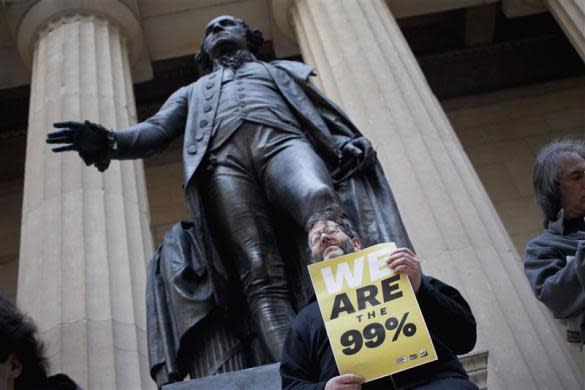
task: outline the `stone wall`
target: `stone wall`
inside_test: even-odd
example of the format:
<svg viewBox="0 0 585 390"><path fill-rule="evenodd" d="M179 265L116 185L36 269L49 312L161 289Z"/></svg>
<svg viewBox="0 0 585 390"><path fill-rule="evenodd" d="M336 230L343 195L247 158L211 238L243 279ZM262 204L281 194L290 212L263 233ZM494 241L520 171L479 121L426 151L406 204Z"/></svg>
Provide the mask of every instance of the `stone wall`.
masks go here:
<svg viewBox="0 0 585 390"><path fill-rule="evenodd" d="M532 166L537 153L542 146L558 137L585 137L585 78L578 78L475 96L444 101L442 104L463 146L497 210L521 257L527 241L543 230L540 211L534 201L532 186Z"/></svg>

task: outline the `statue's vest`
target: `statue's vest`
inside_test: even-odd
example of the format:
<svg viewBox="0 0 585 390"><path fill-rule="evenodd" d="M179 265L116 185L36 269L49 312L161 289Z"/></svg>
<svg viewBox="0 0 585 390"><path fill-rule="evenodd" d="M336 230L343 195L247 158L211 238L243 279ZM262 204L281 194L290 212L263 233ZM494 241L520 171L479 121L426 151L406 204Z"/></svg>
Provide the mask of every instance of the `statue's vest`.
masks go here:
<svg viewBox="0 0 585 390"><path fill-rule="evenodd" d="M272 79L276 88L273 95L280 96L270 103L280 107L284 101L289 106L278 113L271 112L271 118L265 118L264 123L283 129L287 129L286 120L290 122L288 128L302 128L314 145L318 146L325 158L335 158L336 154L329 129L321 117L320 113L303 89L301 83L306 83L312 69L304 64L287 61L277 61L273 64L259 62L254 63L263 66ZM216 125L222 122L217 120L219 114L224 120L226 115L220 114L219 108L222 92L225 68L204 76L194 83L185 87L189 105L188 114L185 127L183 152L184 166L184 184L188 184L202 160L205 153L210 147L213 132ZM251 109L239 112L240 119L250 120ZM282 115L286 121L277 121L277 115ZM262 111L258 111L255 115L262 115ZM234 120L236 128L240 125ZM227 128L228 137L231 129ZM217 145L218 139L212 142ZM288 114L292 111L292 119ZM275 122L270 124L269 119Z"/></svg>

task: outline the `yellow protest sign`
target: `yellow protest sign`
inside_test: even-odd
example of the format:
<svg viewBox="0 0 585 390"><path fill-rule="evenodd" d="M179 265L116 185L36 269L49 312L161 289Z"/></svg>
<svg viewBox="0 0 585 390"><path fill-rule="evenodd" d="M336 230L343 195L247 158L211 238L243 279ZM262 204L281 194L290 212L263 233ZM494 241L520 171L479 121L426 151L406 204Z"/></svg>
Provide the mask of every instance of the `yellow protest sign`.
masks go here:
<svg viewBox="0 0 585 390"><path fill-rule="evenodd" d="M414 292L406 274L392 272L385 263L389 256L397 247L392 243L376 245L356 252L325 261L309 265L309 271L338 369L341 374L352 373L362 376L368 381L398 372L436 360L437 356Z"/></svg>

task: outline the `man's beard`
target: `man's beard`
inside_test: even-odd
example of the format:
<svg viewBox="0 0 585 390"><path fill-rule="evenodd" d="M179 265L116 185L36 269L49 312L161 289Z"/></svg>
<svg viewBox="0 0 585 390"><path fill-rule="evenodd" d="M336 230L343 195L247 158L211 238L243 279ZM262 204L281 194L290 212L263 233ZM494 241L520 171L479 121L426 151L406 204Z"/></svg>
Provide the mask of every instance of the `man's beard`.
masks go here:
<svg viewBox="0 0 585 390"><path fill-rule="evenodd" d="M252 53L248 50L244 49L241 49L234 52L227 54L223 56L218 59L219 62L222 66L231 68L236 69L244 63L253 61L256 59Z"/></svg>
<svg viewBox="0 0 585 390"><path fill-rule="evenodd" d="M347 238L339 243L339 248L341 249L343 253L342 255L350 253L352 253L355 251L353 245L351 238ZM312 262L319 262L324 260L323 258L323 254L320 254L320 256L312 258ZM337 257L339 256L333 256L335 257L330 257L332 258Z"/></svg>

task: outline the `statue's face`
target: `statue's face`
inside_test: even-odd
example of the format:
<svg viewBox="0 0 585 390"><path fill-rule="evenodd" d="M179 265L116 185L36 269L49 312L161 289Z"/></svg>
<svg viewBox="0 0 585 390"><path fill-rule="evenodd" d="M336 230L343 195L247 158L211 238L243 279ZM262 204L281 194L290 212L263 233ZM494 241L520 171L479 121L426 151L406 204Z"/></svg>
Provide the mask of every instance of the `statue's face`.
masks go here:
<svg viewBox="0 0 585 390"><path fill-rule="evenodd" d="M213 60L218 58L227 53L240 49L245 49L249 46L246 36L246 29L240 20L231 16L221 16L212 20L206 27L203 40L203 48Z"/></svg>
<svg viewBox="0 0 585 390"><path fill-rule="evenodd" d="M569 154L566 158L561 161L559 168L559 184L561 196L561 205L565 212L565 217L570 219L580 217L585 217L585 160L575 152Z"/></svg>

